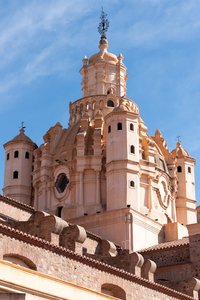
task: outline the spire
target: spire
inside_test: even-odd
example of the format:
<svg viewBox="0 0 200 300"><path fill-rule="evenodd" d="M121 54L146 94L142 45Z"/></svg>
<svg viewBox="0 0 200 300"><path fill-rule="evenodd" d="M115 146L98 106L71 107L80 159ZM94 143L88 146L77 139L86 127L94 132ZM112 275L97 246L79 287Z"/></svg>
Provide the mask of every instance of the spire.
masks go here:
<svg viewBox="0 0 200 300"><path fill-rule="evenodd" d="M101 36L101 40L104 39L106 39L106 33L109 27L109 22L107 18L106 19L107 15L104 11L102 6L102 9L100 19L101 20L98 27L98 31Z"/></svg>

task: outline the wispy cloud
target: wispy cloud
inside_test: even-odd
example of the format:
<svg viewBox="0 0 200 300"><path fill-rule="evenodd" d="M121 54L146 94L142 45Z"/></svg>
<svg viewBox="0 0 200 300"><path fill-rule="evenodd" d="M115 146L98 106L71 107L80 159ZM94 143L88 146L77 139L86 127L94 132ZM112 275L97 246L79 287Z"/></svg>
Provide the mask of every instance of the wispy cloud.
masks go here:
<svg viewBox="0 0 200 300"><path fill-rule="evenodd" d="M38 1L20 2L21 4L9 13L9 10L5 17L1 19L0 23L1 27L0 40L0 54L1 58L0 65L0 95L4 94L17 85L27 84L41 76L45 76L54 73L70 68L69 60L66 58L61 61L59 55L63 55L64 47L70 47L72 35L71 30L73 23L85 17L92 6L85 6L83 2L79 0L73 1L69 1L57 0L55 6L55 1L42 1L38 6Z"/></svg>
<svg viewBox="0 0 200 300"><path fill-rule="evenodd" d="M46 76L68 70L77 62L74 59L74 49L78 49L88 42L88 49L94 48L93 43L89 44L89 36L96 34L97 20L93 13L93 4L99 11L100 5L99 1L87 0L87 6L83 0L57 0L56 5L54 0L45 0L40 2L38 6L38 0L26 1L22 0L15 2L18 4L12 6L8 5L7 12L0 20L1 31L0 36L0 95L4 94L18 85L29 84L34 80L41 76ZM159 47L164 43L172 41L184 41L200 34L199 32L200 23L199 18L200 2L194 0L184 1L138 0L126 0L124 5L121 1L115 0L105 2L110 9L111 27L113 44L117 43L127 48L136 47ZM111 7L115 7L115 11L112 15ZM67 50L66 56L63 55L66 48Z"/></svg>
<svg viewBox="0 0 200 300"><path fill-rule="evenodd" d="M200 2L195 0L183 1L140 0L142 1L135 0L137 1L128 1L129 5L123 8L123 5L115 16L114 20L115 22L115 35L120 36L121 41L128 43L127 47L137 46L138 47L144 46L156 47L163 43L171 41L184 41L200 35L199 28L200 30L200 20L199 18ZM119 26L122 22L126 24L126 31L124 31L124 26Z"/></svg>

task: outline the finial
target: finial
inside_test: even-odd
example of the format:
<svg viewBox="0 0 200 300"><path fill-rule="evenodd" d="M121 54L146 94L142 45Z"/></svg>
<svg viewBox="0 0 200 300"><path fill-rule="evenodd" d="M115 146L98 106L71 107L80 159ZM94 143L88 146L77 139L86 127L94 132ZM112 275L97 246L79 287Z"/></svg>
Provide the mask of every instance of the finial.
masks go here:
<svg viewBox="0 0 200 300"><path fill-rule="evenodd" d="M181 144L179 143L181 143L180 136L177 136L177 143Z"/></svg>
<svg viewBox="0 0 200 300"><path fill-rule="evenodd" d="M88 61L88 60L87 56L84 56L83 61L82 59L83 65L87 65Z"/></svg>
<svg viewBox="0 0 200 300"><path fill-rule="evenodd" d="M100 19L101 20L98 27L98 31L101 36L101 39L104 38L106 39L106 33L109 27L109 22L107 18L106 19L107 15L104 11L102 6L102 9Z"/></svg>

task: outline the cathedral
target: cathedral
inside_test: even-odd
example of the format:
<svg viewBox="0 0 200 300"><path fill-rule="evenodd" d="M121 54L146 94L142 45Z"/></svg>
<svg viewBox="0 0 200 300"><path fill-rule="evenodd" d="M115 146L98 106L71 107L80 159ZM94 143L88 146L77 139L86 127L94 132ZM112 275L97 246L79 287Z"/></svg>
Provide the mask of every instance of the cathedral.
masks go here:
<svg viewBox="0 0 200 300"><path fill-rule="evenodd" d="M153 137L148 135L146 125L141 117L138 105L126 95L127 73L122 54L116 55L108 51L109 45L106 35L109 24L105 14L102 10L101 21L98 28L100 34L99 51L91 56L82 58L81 77L82 98L69 104L69 123L66 129L58 122L43 135L44 143L39 146L26 135L23 125L18 135L4 144L5 154L5 162L3 194L0 198L0 237L2 248L0 252L0 299L141 299L199 299L200 279L200 266L198 248L200 244L200 226L197 220L198 211L195 195L195 161L178 141L174 149L170 151L164 138L158 129ZM40 280L41 288L37 285Z"/></svg>

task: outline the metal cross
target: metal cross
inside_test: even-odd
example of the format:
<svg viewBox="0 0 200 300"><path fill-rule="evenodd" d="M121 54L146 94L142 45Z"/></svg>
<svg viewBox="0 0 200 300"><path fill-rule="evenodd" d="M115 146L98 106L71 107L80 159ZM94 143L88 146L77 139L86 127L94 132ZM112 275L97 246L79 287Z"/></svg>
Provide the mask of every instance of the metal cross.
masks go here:
<svg viewBox="0 0 200 300"><path fill-rule="evenodd" d="M21 125L21 129L25 129L27 127L24 126L24 122L22 120Z"/></svg>

